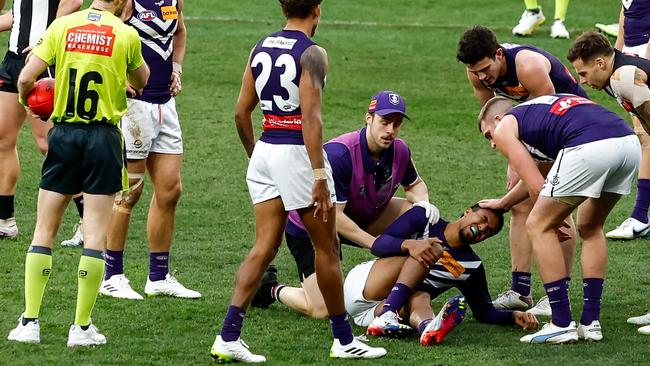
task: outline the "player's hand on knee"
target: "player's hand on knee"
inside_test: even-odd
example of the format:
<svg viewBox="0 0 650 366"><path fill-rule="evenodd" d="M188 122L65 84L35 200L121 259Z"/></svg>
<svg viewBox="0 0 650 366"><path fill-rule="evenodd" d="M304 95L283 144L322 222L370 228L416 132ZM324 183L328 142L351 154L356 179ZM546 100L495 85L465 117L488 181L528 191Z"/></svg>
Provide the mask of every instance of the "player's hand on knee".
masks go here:
<svg viewBox="0 0 650 366"><path fill-rule="evenodd" d="M539 326L539 322L536 317L532 314L520 311L513 311L512 315L515 323L521 327L525 330L536 330Z"/></svg>
<svg viewBox="0 0 650 366"><path fill-rule="evenodd" d="M508 167L506 181L506 191L510 191L511 189L515 187L520 180L520 178L516 171L509 166Z"/></svg>
<svg viewBox="0 0 650 366"><path fill-rule="evenodd" d="M573 238L571 225L566 221L564 221L560 227L556 229L556 234L558 238L559 241L562 242L569 240Z"/></svg>
<svg viewBox="0 0 650 366"><path fill-rule="evenodd" d="M425 214L430 224L430 225L434 225L439 221L440 217L440 212L438 208L434 205L427 201L419 201L414 204L414 206L416 206L421 207L425 209Z"/></svg>
<svg viewBox="0 0 650 366"><path fill-rule="evenodd" d="M404 244L407 249L410 256L412 257L425 267L431 267L436 263L444 251L444 249L441 245L441 241L436 238L427 238L425 239L411 239L404 242Z"/></svg>
<svg viewBox="0 0 650 366"><path fill-rule="evenodd" d="M312 201L309 206L316 206L313 216L317 219L321 214L323 222L327 222L331 211L333 207L333 205L330 199L330 193L327 184L327 180L315 180L313 184L312 193Z"/></svg>

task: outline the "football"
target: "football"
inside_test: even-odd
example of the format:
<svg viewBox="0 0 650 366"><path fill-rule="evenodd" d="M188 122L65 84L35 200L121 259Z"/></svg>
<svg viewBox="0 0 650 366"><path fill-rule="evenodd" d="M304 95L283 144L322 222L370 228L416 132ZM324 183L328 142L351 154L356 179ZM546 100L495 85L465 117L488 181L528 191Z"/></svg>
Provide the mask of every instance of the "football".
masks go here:
<svg viewBox="0 0 650 366"><path fill-rule="evenodd" d="M48 120L53 111L54 107L54 99L55 79L51 78L44 78L39 80L35 83L34 87L28 96L27 101L28 106L34 114L38 115L42 120Z"/></svg>

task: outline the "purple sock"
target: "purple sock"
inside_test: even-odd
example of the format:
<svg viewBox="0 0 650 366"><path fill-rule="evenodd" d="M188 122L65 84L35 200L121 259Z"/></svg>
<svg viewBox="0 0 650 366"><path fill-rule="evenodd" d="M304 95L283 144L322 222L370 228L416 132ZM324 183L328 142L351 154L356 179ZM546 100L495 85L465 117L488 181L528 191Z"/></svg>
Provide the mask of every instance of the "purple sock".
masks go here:
<svg viewBox="0 0 650 366"><path fill-rule="evenodd" d="M512 290L524 296L529 296L531 288L531 272L512 272L512 281L511 290Z"/></svg>
<svg viewBox="0 0 650 366"><path fill-rule="evenodd" d="M634 218L643 223L648 223L648 209L650 205L650 179L638 179L637 186L637 194L636 198L635 205L632 212L631 217Z"/></svg>
<svg viewBox="0 0 650 366"><path fill-rule="evenodd" d="M106 266L105 274L104 279L107 280L114 275L123 274L123 251L113 251L107 249L104 255Z"/></svg>
<svg viewBox="0 0 650 366"><path fill-rule="evenodd" d="M345 345L351 343L353 339L353 337L351 325L348 319L347 313L342 313L344 314L329 316L330 323L332 328L332 331L334 338L338 339L341 345Z"/></svg>
<svg viewBox="0 0 650 366"><path fill-rule="evenodd" d="M548 296L552 311L552 323L557 326L562 327L567 327L571 321L572 317L568 295L566 278L549 283L544 284L545 289Z"/></svg>
<svg viewBox="0 0 650 366"><path fill-rule="evenodd" d="M168 272L169 252L161 252L155 253L151 252L150 255L150 261L149 278L151 281L155 281L164 280Z"/></svg>
<svg viewBox="0 0 650 366"><path fill-rule="evenodd" d="M388 311L399 313L399 311L406 303L410 297L413 290L406 285L402 283L396 283L392 289L386 300L381 313L382 315Z"/></svg>
<svg viewBox="0 0 650 366"><path fill-rule="evenodd" d="M220 333L223 340L227 342L236 341L240 337L243 321L246 313L245 310L233 305L230 305L227 312L222 329Z"/></svg>
<svg viewBox="0 0 650 366"><path fill-rule="evenodd" d="M418 324L418 331L420 335L423 334L424 331L427 326L433 319L431 318L424 320Z"/></svg>
<svg viewBox="0 0 650 366"><path fill-rule="evenodd" d="M596 278L585 278L583 281L583 290L584 302L582 315L580 321L581 324L588 325L595 320L599 320L600 315L601 301L604 283L604 279Z"/></svg>

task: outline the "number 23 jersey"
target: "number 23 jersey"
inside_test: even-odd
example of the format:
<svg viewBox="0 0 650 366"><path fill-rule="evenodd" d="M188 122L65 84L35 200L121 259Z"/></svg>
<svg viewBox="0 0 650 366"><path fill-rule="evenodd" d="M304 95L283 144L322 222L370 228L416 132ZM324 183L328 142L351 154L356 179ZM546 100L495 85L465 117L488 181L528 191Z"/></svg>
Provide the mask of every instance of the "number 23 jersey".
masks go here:
<svg viewBox="0 0 650 366"><path fill-rule="evenodd" d="M250 65L255 81L255 87L262 111L264 115L263 124L264 131L260 140L268 143L281 144L303 144L302 131L302 119L299 94L299 84L302 72L301 57L304 51L315 43L304 32L292 30L283 30L265 37L257 43L251 54Z"/></svg>
<svg viewBox="0 0 650 366"><path fill-rule="evenodd" d="M126 25L117 17L110 12L93 9L88 9L54 20L32 52L49 65L56 64L55 104L51 119L55 122L78 123L103 122L116 125L126 110L126 83L127 73L140 67L144 63L139 36L133 28Z"/></svg>

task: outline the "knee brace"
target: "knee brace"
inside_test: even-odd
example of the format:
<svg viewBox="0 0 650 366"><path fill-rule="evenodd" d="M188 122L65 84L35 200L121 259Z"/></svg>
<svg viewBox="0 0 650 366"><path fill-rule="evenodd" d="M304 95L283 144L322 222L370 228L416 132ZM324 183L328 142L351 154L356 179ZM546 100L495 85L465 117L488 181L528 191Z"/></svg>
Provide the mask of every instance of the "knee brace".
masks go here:
<svg viewBox="0 0 650 366"><path fill-rule="evenodd" d="M132 209L142 194L144 187L144 173L128 173L129 184L129 188L116 194L113 207L113 211L131 215Z"/></svg>

